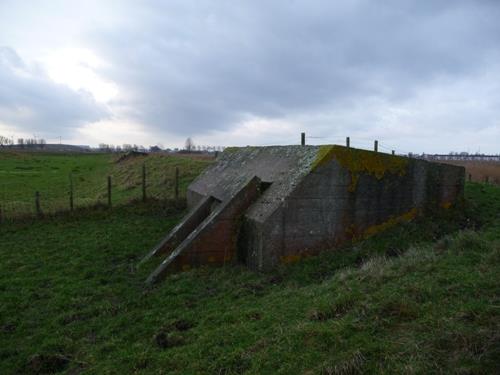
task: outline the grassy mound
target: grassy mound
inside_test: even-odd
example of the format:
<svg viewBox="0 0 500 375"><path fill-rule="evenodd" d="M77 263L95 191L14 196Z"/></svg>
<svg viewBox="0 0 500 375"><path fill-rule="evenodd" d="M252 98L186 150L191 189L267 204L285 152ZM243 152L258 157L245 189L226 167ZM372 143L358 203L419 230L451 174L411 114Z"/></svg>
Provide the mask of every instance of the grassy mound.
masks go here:
<svg viewBox="0 0 500 375"><path fill-rule="evenodd" d="M180 193L184 194L189 183L212 161L187 155L183 156L174 156L161 154L145 155L125 159L119 162L120 155L106 154L54 154L32 153L12 153L0 152L0 205L4 218L9 218L35 214L34 196L37 190L40 194L41 211L47 214L69 209L69 191L71 174L74 188L74 203L76 207L85 207L107 202L107 177L112 176L112 205L121 204L142 197L142 165L146 165L147 196L163 199L173 198L174 192L174 179L176 166L180 171Z"/></svg>
<svg viewBox="0 0 500 375"><path fill-rule="evenodd" d="M467 187L468 207L465 215L448 212L447 216L405 224L352 246L319 255L265 274L251 272L243 267L203 268L172 276L153 290L144 289L143 282L149 270L134 268L138 261L177 221L182 213L156 205L137 205L109 211L90 211L84 215L0 226L0 373L36 373L56 371L71 373L203 373L226 374L249 373L315 374L394 373L499 373L500 323L498 307L500 263L500 188L472 184Z"/></svg>

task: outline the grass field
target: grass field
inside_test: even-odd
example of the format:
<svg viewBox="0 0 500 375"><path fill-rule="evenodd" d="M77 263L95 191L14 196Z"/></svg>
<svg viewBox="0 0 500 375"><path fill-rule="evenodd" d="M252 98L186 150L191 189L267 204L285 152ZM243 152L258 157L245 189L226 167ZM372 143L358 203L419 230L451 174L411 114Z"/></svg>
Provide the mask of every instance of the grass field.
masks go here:
<svg viewBox="0 0 500 375"><path fill-rule="evenodd" d="M180 212L154 204L137 204L110 210L90 210L74 215L0 226L0 374L61 372L95 374L161 373L184 374L338 374L381 373L430 374L434 373L491 374L500 372L500 284L500 188L469 183L466 190L468 205L464 213L448 212L442 217L405 224L375 237L334 252L326 252L266 274L250 272L243 267L203 268L172 276L153 290L144 289L143 282L149 269L135 269L136 262L179 220Z"/></svg>
<svg viewBox="0 0 500 375"><path fill-rule="evenodd" d="M156 154L148 156L131 157L118 162L121 155L111 154L56 154L0 152L0 206L5 218L35 213L34 195L36 190L40 193L41 209L45 214L69 209L69 178L71 173L74 187L74 201L76 207L83 207L107 202L107 177L112 176L112 204L120 204L142 196L142 166L145 162L147 173L147 195L161 199L172 198L174 193L174 180L175 166L180 168L180 191L183 195L187 186L211 161L190 156L171 156Z"/></svg>

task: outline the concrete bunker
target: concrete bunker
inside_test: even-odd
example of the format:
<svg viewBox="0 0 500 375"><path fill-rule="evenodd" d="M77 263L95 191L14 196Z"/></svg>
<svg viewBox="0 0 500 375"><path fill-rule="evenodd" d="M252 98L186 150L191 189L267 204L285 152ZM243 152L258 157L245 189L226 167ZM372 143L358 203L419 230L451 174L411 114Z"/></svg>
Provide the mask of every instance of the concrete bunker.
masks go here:
<svg viewBox="0 0 500 375"><path fill-rule="evenodd" d="M165 258L148 278L147 283L158 282L167 272L183 270L205 264L222 265L233 262L241 262L256 270L268 270L281 263L291 262L324 249L331 249L343 243L371 235L431 210L448 208L463 200L465 168L335 145L319 146L283 146L228 148L219 157L216 163L208 168L189 186L187 194L189 213L144 259L160 256Z"/></svg>

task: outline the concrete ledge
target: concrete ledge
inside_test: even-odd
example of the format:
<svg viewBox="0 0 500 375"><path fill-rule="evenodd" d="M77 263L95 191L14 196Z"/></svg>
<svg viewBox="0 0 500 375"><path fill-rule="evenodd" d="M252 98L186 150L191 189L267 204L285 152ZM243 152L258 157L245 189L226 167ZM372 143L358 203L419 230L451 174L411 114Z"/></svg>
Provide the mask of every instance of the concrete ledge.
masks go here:
<svg viewBox="0 0 500 375"><path fill-rule="evenodd" d="M173 228L165 238L147 255L143 258L139 264L139 266L155 256L163 255L168 253L175 249L193 230L201 224L210 213L214 204L219 204L220 202L211 196L207 196L198 201L198 203L184 218L177 226Z"/></svg>
<svg viewBox="0 0 500 375"><path fill-rule="evenodd" d="M251 203L257 199L260 193L261 181L258 177L253 177L243 185L233 197L225 202L221 203L182 241L147 279L145 283L150 284L158 282L170 271L177 271L184 270L204 264L222 265L236 259L237 232L239 228L239 219Z"/></svg>

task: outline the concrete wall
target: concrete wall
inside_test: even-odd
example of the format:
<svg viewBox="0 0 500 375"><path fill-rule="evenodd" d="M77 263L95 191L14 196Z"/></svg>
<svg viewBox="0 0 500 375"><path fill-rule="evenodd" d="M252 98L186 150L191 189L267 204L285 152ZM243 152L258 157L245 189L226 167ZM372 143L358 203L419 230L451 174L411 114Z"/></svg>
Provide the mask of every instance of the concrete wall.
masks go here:
<svg viewBox="0 0 500 375"><path fill-rule="evenodd" d="M237 237L242 216L247 208L259 197L261 186L261 180L255 177L244 184L243 188L230 200L220 203L204 221L201 225L192 232L181 245L182 249L177 256L174 256L169 268L173 271L178 270L184 270L206 264L218 265L222 265L237 259Z"/></svg>
<svg viewBox="0 0 500 375"><path fill-rule="evenodd" d="M291 262L326 249L331 249L349 241L358 240L385 230L392 226L438 209L447 209L462 202L465 170L459 167L332 145L322 146L281 146L237 148L226 150L215 164L202 173L189 187L188 199L191 212L146 258L159 254L169 254L147 280L151 283L158 281L168 272L205 264L221 265L236 259L253 269L260 270L270 269L281 263ZM203 206L205 201L217 203L208 207Z"/></svg>
<svg viewBox="0 0 500 375"><path fill-rule="evenodd" d="M240 257L252 268L262 270L269 269L280 263L294 261L305 255L337 246L345 242L366 237L401 222L410 220L433 209L447 208L461 201L463 195L464 169L446 165L359 150L348 150L338 147L311 171L285 199L278 209L263 222L256 220L254 215L245 215L240 244Z"/></svg>

